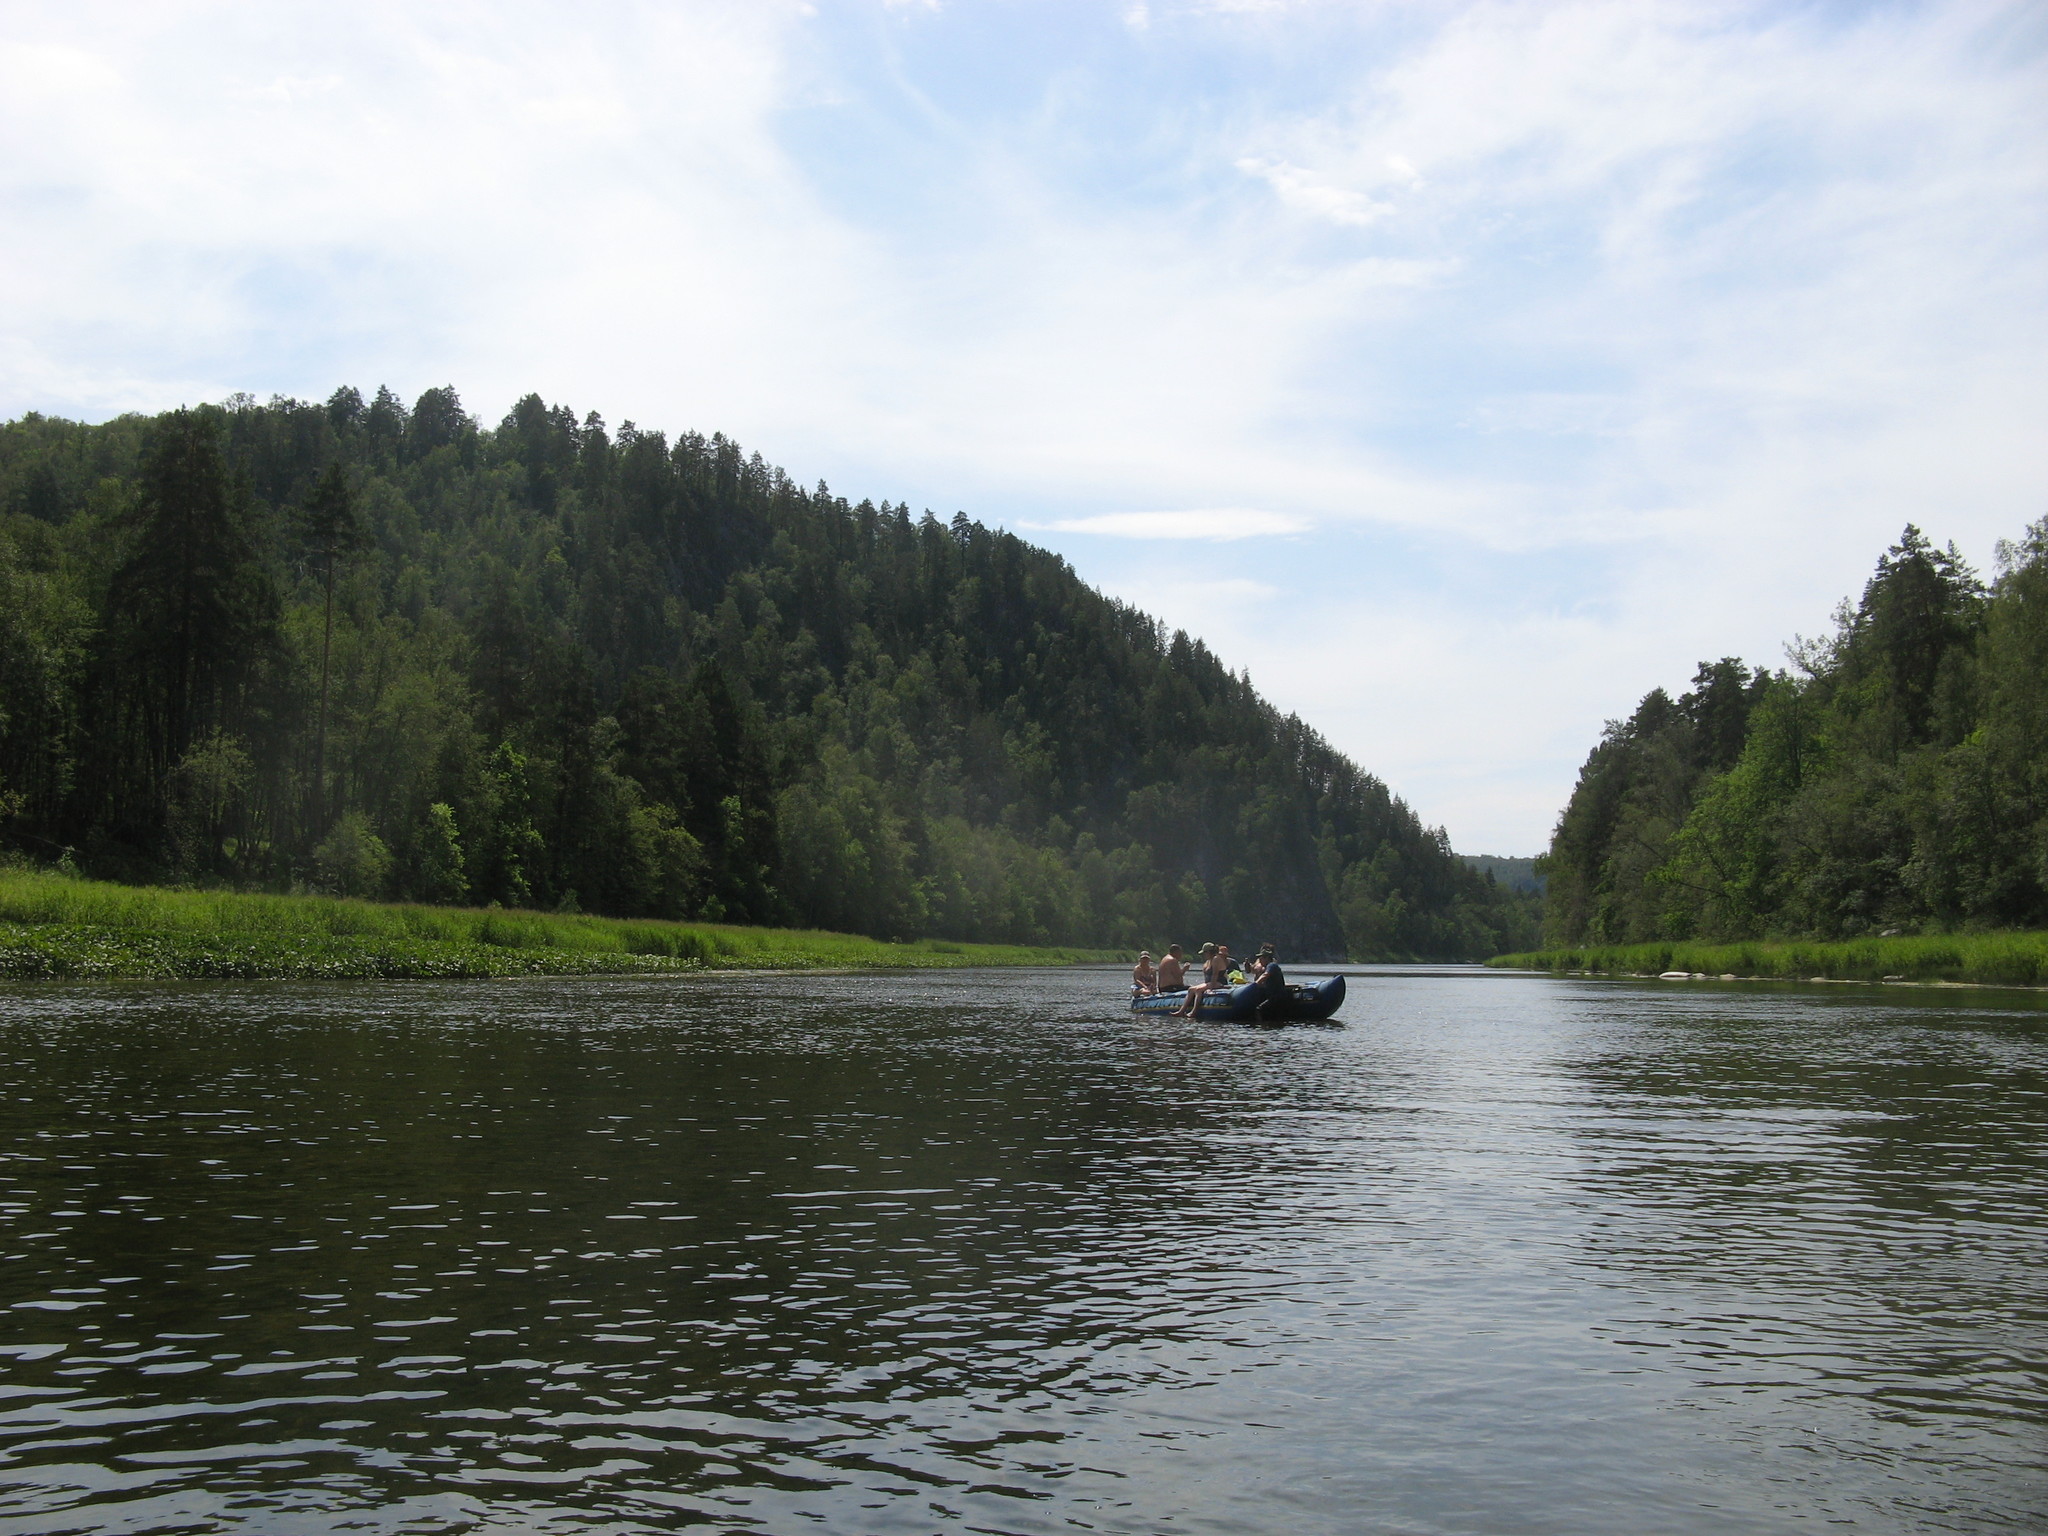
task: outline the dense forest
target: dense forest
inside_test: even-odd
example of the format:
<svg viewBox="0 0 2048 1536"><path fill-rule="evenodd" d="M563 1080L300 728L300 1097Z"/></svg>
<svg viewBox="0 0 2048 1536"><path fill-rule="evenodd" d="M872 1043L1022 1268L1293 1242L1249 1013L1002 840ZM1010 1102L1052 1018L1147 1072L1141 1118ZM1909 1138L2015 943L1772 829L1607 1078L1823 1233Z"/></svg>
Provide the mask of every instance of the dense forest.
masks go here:
<svg viewBox="0 0 2048 1536"><path fill-rule="evenodd" d="M1703 665L1678 699L1655 689L1626 721L1612 722L1587 760L1547 855L1546 941L1561 945L1678 939L1819 938L2048 925L2048 518L1998 548L1996 578L1987 586L1951 546L1937 549L1912 525L1880 560L1858 603L1838 608L1833 634L1789 646L1790 669L1758 672L1731 658Z"/></svg>
<svg viewBox="0 0 2048 1536"><path fill-rule="evenodd" d="M1540 895L1544 886L1544 878L1537 868L1538 857L1510 857L1466 854L1461 856L1469 866L1489 876L1502 886L1512 890Z"/></svg>
<svg viewBox="0 0 2048 1536"><path fill-rule="evenodd" d="M249 399L91 425L32 415L0 427L0 838L12 855L123 880L820 927L892 936L1099 944L1272 938L1314 956L1479 956L1534 939L1534 901L1469 868L1405 804L1190 638L1095 592L1054 555L972 521L807 489L721 435L668 437L526 397L493 429L466 414L453 389L430 389L413 404L344 387L324 402Z"/></svg>

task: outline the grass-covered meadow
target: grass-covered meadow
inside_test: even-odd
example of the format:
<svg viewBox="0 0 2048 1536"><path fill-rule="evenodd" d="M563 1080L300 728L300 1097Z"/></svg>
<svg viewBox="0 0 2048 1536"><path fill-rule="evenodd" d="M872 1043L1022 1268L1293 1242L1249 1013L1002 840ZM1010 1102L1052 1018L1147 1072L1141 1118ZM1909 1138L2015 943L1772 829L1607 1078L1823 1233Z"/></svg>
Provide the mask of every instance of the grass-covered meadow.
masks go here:
<svg viewBox="0 0 2048 1536"><path fill-rule="evenodd" d="M585 915L379 903L312 895L260 895L110 884L33 870L0 869L0 977L178 979L475 977L535 974L598 974L705 969L836 969L1081 963L1116 958L1108 951L923 941L891 943L840 933L607 918Z"/></svg>
<svg viewBox="0 0 2048 1536"><path fill-rule="evenodd" d="M2048 986L2048 931L1865 938L1847 941L1761 941L1722 943L1654 942L1634 945L1563 948L1498 956L1487 963L1499 967L1628 975L1655 975L1669 971L1749 978L1972 983L2005 986Z"/></svg>

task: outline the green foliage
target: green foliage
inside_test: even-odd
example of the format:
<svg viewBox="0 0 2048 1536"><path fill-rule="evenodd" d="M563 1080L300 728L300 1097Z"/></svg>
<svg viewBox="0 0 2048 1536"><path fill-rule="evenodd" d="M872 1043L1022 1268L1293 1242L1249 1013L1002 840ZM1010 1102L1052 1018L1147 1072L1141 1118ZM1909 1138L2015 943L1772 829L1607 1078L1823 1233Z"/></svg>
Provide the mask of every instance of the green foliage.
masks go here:
<svg viewBox="0 0 2048 1536"><path fill-rule="evenodd" d="M1452 856L1443 835L1189 638L1086 587L1058 557L977 523L805 489L721 435L668 437L527 398L490 429L442 387L413 404L343 388L324 403L249 400L90 427L33 416L0 426L1 836L22 853L126 880L199 880L251 890L321 889L669 920L829 925L871 935L1048 945L1275 939L1299 955L1471 957L1526 939L1528 900Z"/></svg>
<svg viewBox="0 0 2048 1536"><path fill-rule="evenodd" d="M362 813L354 810L344 813L330 833L314 851L313 864L322 886L337 896L372 897L381 894L392 863L389 850Z"/></svg>
<svg viewBox="0 0 2048 1536"><path fill-rule="evenodd" d="M1811 773L1819 777L1823 759L1808 696L1788 678L1769 679L1748 722L1747 740L1740 756L1726 773L1707 777L1692 808L1668 843L1668 860L1645 877L1646 897L1663 902L1662 927L1742 937L1763 933L1783 903L1781 851L1786 810Z"/></svg>
<svg viewBox="0 0 2048 1536"><path fill-rule="evenodd" d="M1952 548L1937 550L1911 525L1882 558L1858 605L1841 609L1834 636L1792 647L1800 674L1748 674L1734 661L1703 669L1678 706L1653 691L1629 722L1612 725L1585 765L1547 856L1546 942L1555 946L1807 936L1828 939L1913 931L2033 927L2048 923L2048 521L2000 551L2000 575L1988 593Z"/></svg>
<svg viewBox="0 0 2048 1536"><path fill-rule="evenodd" d="M1651 691L1628 722L1612 722L1582 771L1579 785L1563 814L1542 868L1546 877L1545 930L1548 940L1625 942L1657 935L1666 923L1666 894L1651 878L1666 863L1702 783L1746 751L1750 718L1771 681L1731 658L1699 667L1692 688L1674 703L1662 689Z"/></svg>
<svg viewBox="0 0 2048 1536"><path fill-rule="evenodd" d="M218 874L232 866L232 838L252 776L252 763L242 740L216 729L190 746L170 773L167 788L168 812L166 819L169 848L175 868L195 874Z"/></svg>
<svg viewBox="0 0 2048 1536"><path fill-rule="evenodd" d="M18 516L10 528L0 528L0 826L27 830L18 819L36 807L60 802L72 792L77 765L81 684L95 628L93 612L76 573L63 567L60 545L53 531L41 522Z"/></svg>
<svg viewBox="0 0 2048 1536"><path fill-rule="evenodd" d="M328 464L308 497L298 520L308 551L318 559L325 575L338 558L365 548L370 541L355 507L355 499L346 468L338 461Z"/></svg>
<svg viewBox="0 0 2048 1536"><path fill-rule="evenodd" d="M456 904L463 901L469 893L466 861L453 808L444 802L430 803L411 844L407 884L414 899L433 904Z"/></svg>
<svg viewBox="0 0 2048 1536"><path fill-rule="evenodd" d="M101 751L85 758L100 791L102 813L145 850L163 850L172 818L165 797L194 743L232 732L247 705L247 694L272 641L279 599L245 481L236 475L222 446L219 412L180 410L162 419L143 453L130 506L115 522L124 551L108 582L102 629L105 642L97 699L103 711L92 734ZM220 809L221 822L236 815L237 805Z"/></svg>

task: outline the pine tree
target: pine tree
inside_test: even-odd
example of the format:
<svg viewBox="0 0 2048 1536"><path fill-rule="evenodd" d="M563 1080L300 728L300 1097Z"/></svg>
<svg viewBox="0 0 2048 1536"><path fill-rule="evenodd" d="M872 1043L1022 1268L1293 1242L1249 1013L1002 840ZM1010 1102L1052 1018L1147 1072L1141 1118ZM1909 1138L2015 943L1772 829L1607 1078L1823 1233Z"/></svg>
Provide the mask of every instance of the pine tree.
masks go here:
<svg viewBox="0 0 2048 1536"><path fill-rule="evenodd" d="M238 729L241 690L274 641L279 599L250 518L244 487L237 483L221 451L216 415L180 409L167 418L141 460L137 500L123 523L132 536L131 548L110 583L107 613L111 644L112 690L126 700L126 730L105 745L132 755L134 768L151 801L159 802L171 771L197 739Z"/></svg>
<svg viewBox="0 0 2048 1536"><path fill-rule="evenodd" d="M323 594L323 621L314 767L311 789L311 840L317 842L324 836L329 813L326 762L335 578L338 562L369 543L355 507L347 473L338 460L328 465L302 511L301 526L307 545L320 564Z"/></svg>

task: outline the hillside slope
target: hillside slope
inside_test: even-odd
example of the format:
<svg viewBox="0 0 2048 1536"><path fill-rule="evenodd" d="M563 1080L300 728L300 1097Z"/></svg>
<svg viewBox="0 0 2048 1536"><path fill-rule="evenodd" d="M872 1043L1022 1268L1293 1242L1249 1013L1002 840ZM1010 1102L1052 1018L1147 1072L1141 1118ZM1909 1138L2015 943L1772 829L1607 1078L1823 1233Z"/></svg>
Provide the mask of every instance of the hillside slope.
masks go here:
<svg viewBox="0 0 2048 1536"><path fill-rule="evenodd" d="M452 390L430 390L413 405L344 388L324 403L250 401L90 426L32 415L0 428L0 830L16 849L108 876L734 922L803 924L872 934L1054 944L1271 938L1317 956L1475 956L1530 941L1522 906L1459 860L1399 799L1187 637L1089 588L1055 555L973 522L806 489L727 439L618 428L527 396L493 429L466 415Z"/></svg>

